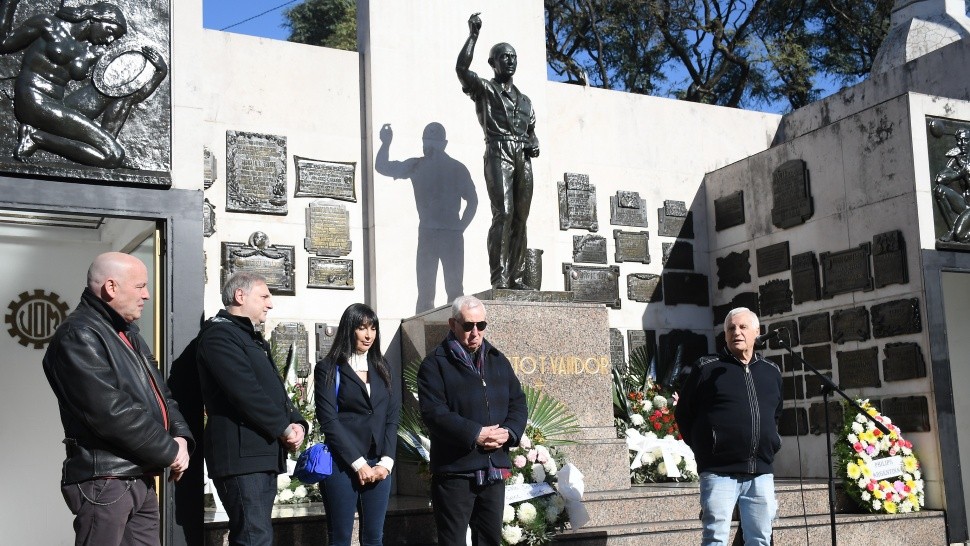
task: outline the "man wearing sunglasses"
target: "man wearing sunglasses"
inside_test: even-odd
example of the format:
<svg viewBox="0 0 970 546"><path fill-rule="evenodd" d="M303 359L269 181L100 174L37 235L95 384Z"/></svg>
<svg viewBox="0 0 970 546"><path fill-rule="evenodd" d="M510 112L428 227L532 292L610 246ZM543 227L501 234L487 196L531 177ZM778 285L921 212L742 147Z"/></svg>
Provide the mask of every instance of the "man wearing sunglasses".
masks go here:
<svg viewBox="0 0 970 546"><path fill-rule="evenodd" d="M465 544L466 530L471 527L473 545L500 545L505 491L504 480L511 465L507 450L517 445L525 429L527 414L525 397L508 359L483 338L487 326L485 307L475 296L461 296L453 302L448 336L423 360L418 373L418 390L422 417L431 434L430 467L432 474L432 503L440 546L461 546Z"/></svg>

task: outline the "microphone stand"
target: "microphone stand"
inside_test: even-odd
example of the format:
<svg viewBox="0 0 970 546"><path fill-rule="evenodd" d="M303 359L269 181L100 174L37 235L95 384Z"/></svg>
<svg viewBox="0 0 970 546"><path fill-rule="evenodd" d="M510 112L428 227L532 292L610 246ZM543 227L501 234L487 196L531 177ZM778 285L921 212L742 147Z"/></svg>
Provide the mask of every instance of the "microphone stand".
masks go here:
<svg viewBox="0 0 970 546"><path fill-rule="evenodd" d="M863 409L856 401L851 398L832 381L829 377L807 362L799 355L794 352L789 344L780 335L776 339L782 347L804 367L819 377L822 385L821 393L823 398L828 470L828 492L831 540L832 546L837 546L836 533L835 498L832 445L829 411L829 397L834 391L847 401L850 406L854 408L874 424L883 434L890 435L889 429ZM779 328L775 331L781 330L786 328Z"/></svg>

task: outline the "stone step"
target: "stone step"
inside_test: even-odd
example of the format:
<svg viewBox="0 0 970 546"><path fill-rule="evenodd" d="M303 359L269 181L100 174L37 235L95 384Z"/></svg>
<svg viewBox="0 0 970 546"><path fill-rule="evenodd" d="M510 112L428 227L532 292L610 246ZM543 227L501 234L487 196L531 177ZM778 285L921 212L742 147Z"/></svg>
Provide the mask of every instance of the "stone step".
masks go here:
<svg viewBox="0 0 970 546"><path fill-rule="evenodd" d="M635 486L627 490L586 493L583 503L590 515L590 525L596 527L636 523L648 517L656 521L697 520L700 509L698 483L661 483ZM828 514L828 491L824 481L806 480L802 487L797 480L779 479L776 483L776 497L778 501L780 518L794 516ZM845 510L845 502L840 495L837 499L837 511Z"/></svg>
<svg viewBox="0 0 970 546"><path fill-rule="evenodd" d="M889 515L836 514L836 536L838 544L850 544L854 546L919 545L947 545L944 511L925 510L917 513ZM590 527L557 535L554 544L611 546L642 546L646 544L662 544L666 546L695 546L700 543L702 534L699 520L632 523L621 525ZM788 517L777 520L774 526L774 544L781 546L813 546L831 543L829 515L825 514L802 517ZM732 524L732 540L737 528L737 522Z"/></svg>

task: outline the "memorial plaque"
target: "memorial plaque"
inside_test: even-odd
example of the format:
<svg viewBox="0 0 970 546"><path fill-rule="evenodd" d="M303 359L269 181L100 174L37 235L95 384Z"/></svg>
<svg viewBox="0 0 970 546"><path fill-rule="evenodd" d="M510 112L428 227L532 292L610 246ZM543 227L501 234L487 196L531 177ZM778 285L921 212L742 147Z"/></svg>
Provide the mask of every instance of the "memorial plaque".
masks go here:
<svg viewBox="0 0 970 546"><path fill-rule="evenodd" d="M666 386L671 386L685 366L689 366L701 357L710 354L707 336L687 330L676 329L659 336L659 349L657 361L657 381Z"/></svg>
<svg viewBox="0 0 970 546"><path fill-rule="evenodd" d="M621 301L619 295L619 266L602 267L588 266L567 263L562 266L565 282L565 290L574 292L574 302L586 302L603 303L617 310L621 307Z"/></svg>
<svg viewBox="0 0 970 546"><path fill-rule="evenodd" d="M804 399L805 397L805 389L803 375L791 376L787 375L783 377L783 396L785 400Z"/></svg>
<svg viewBox="0 0 970 546"><path fill-rule="evenodd" d="M337 328L337 325L330 325L326 323L315 323L316 345L317 349L315 353L317 362L326 357L333 345Z"/></svg>
<svg viewBox="0 0 970 546"><path fill-rule="evenodd" d="M873 282L870 271L870 263L871 243L866 242L856 248L832 253L824 252L819 255L823 283L822 298L829 299L836 295L858 290L869 291L873 290Z"/></svg>
<svg viewBox="0 0 970 546"><path fill-rule="evenodd" d="M637 350L641 350L647 346L647 331L636 329L634 330L628 330L627 333L629 355L633 355ZM655 340L651 338L651 343L655 345ZM651 331L651 337L653 337L653 331Z"/></svg>
<svg viewBox="0 0 970 546"><path fill-rule="evenodd" d="M719 231L745 223L745 215L743 193L744 192L740 190L714 200L715 224L715 230Z"/></svg>
<svg viewBox="0 0 970 546"><path fill-rule="evenodd" d="M782 412L782 416L779 425L779 434L782 436L788 436L805 435L809 432L807 412L805 408L785 408Z"/></svg>
<svg viewBox="0 0 970 546"><path fill-rule="evenodd" d="M642 273L627 274L628 299L639 302L650 303L663 301L663 296L661 282L661 278L659 275Z"/></svg>
<svg viewBox="0 0 970 546"><path fill-rule="evenodd" d="M849 351L836 351L838 364L839 386L843 389L871 387L881 387L878 363L878 348L873 347Z"/></svg>
<svg viewBox="0 0 970 546"><path fill-rule="evenodd" d="M772 223L779 228L786 229L805 223L813 214L813 201L810 189L809 173L806 164L803 160L796 159L785 162L772 173L772 194L773 198Z"/></svg>
<svg viewBox="0 0 970 546"><path fill-rule="evenodd" d="M665 272L662 276L662 283L665 305L689 304L701 306L709 306L708 276L697 273L675 272Z"/></svg>
<svg viewBox="0 0 970 546"><path fill-rule="evenodd" d="M294 295L295 291L294 259L295 253L294 246L284 245L268 245L268 238L264 232L254 232L250 238L248 244L229 242L222 242L222 285L234 273L238 271L249 271L263 276L271 293L275 295Z"/></svg>
<svg viewBox="0 0 970 546"><path fill-rule="evenodd" d="M213 184L217 178L217 164L216 157L208 147L204 145L203 150L203 175L204 189L209 189Z"/></svg>
<svg viewBox="0 0 970 546"><path fill-rule="evenodd" d="M781 272L786 271L790 269L790 262L789 243L786 241L774 244L756 249L756 257L758 272L758 276L762 277Z"/></svg>
<svg viewBox="0 0 970 546"><path fill-rule="evenodd" d="M872 248L873 262L874 284L877 289L891 284L905 284L909 282L904 238L900 229L875 235Z"/></svg>
<svg viewBox="0 0 970 546"><path fill-rule="evenodd" d="M825 415L825 404L820 402L811 404L809 411L809 424L810 432L814 435L820 435L826 432ZM828 402L828 429L830 434L838 434L841 429L843 422L842 408L840 402Z"/></svg>
<svg viewBox="0 0 970 546"><path fill-rule="evenodd" d="M870 339L869 313L864 306L852 308L835 310L832 315L832 341L838 344L855 341L861 342Z"/></svg>
<svg viewBox="0 0 970 546"><path fill-rule="evenodd" d="M306 378L313 372L308 356L308 335L304 325L296 322L279 323L272 331L271 344L274 362L284 377L289 360L292 351L296 361L296 376L300 378Z"/></svg>
<svg viewBox="0 0 970 546"><path fill-rule="evenodd" d="M818 263L814 252L807 252L796 255L792 257L792 284L794 303L799 304L809 301L817 301L821 299L820 282L818 268Z"/></svg>
<svg viewBox="0 0 970 546"><path fill-rule="evenodd" d="M295 197L323 197L352 202L357 202L355 188L355 170L356 164L351 162L338 162L317 160L294 156L296 171L296 184Z"/></svg>
<svg viewBox="0 0 970 546"><path fill-rule="evenodd" d="M687 242L678 241L673 243L662 243L663 255L662 262L666 269L681 269L694 270L694 257L692 244Z"/></svg>
<svg viewBox="0 0 970 546"><path fill-rule="evenodd" d="M759 296L761 314L767 316L789 312L792 310L792 292L790 288L790 281L787 279L778 279L759 286Z"/></svg>
<svg viewBox="0 0 970 546"><path fill-rule="evenodd" d="M650 258L648 245L649 239L649 233L645 231L641 232L633 232L618 230L614 230L613 233L615 244L615 253L614 258L616 262L638 262L646 264L650 263Z"/></svg>
<svg viewBox="0 0 970 546"><path fill-rule="evenodd" d="M931 428L927 398L923 396L910 396L908 397L900 397L886 398L881 401L881 413L891 419L900 429L903 433L920 432L929 432Z"/></svg>
<svg viewBox="0 0 970 546"><path fill-rule="evenodd" d="M775 362L781 361L783 371L786 373L794 371L802 371L804 367L800 361L794 356L801 356L801 352L796 352L792 354L786 352L782 354L779 360L777 357L770 359Z"/></svg>
<svg viewBox="0 0 970 546"><path fill-rule="evenodd" d="M806 397L813 397L822 396L823 381L818 376L810 372L804 376L805 379ZM825 375L828 379L832 379L832 373L826 373Z"/></svg>
<svg viewBox="0 0 970 546"><path fill-rule="evenodd" d="M203 235L207 238L215 233L215 206L205 197L203 204Z"/></svg>
<svg viewBox="0 0 970 546"><path fill-rule="evenodd" d="M658 209L659 225L657 234L661 236L694 239L693 222L692 213L687 210L685 202L679 201L669 201L664 201L664 207Z"/></svg>
<svg viewBox="0 0 970 546"><path fill-rule="evenodd" d="M596 193L595 186L590 184L588 175L571 173L564 173L564 182L558 182L560 222L560 230L566 230L572 228L585 229L591 232L598 231L598 226L596 210Z"/></svg>
<svg viewBox="0 0 970 546"><path fill-rule="evenodd" d="M912 342L903 342L899 343L888 343L884 348L883 373L886 381L898 381L926 377L926 368L920 345Z"/></svg>
<svg viewBox="0 0 970 546"><path fill-rule="evenodd" d="M827 370L832 368L830 344L815 346L802 346L802 353L804 360L809 364L819 370Z"/></svg>
<svg viewBox="0 0 970 546"><path fill-rule="evenodd" d="M589 234L587 235L573 235L573 261L578 262L607 264L607 245L605 237Z"/></svg>
<svg viewBox="0 0 970 546"><path fill-rule="evenodd" d="M803 316L798 318L799 331L802 343L809 344L831 342L831 333L829 315L828 311L815 314Z"/></svg>
<svg viewBox="0 0 970 546"><path fill-rule="evenodd" d="M308 288L318 288L350 290L354 288L353 260L318 257L310 256L308 260Z"/></svg>
<svg viewBox="0 0 970 546"><path fill-rule="evenodd" d="M743 252L732 252L724 257L716 258L718 281L718 288L730 287L735 288L744 283L751 282L750 268L751 266L749 261L750 251L745 249Z"/></svg>
<svg viewBox="0 0 970 546"><path fill-rule="evenodd" d="M760 316L760 309L758 293L754 292L743 292L738 294L729 302L722 305L715 305L713 309L714 313L714 326L722 326L727 315L733 308L744 307L754 312L755 314Z"/></svg>
<svg viewBox="0 0 970 546"><path fill-rule="evenodd" d="M235 131L227 131L227 170L226 210L232 212L257 213L287 215L286 174L286 137Z"/></svg>
<svg viewBox="0 0 970 546"><path fill-rule="evenodd" d="M881 303L871 307L873 336L878 339L894 336L918 333L922 332L919 301L918 297Z"/></svg>
<svg viewBox="0 0 970 546"><path fill-rule="evenodd" d="M335 257L348 255L351 250L349 219L349 212L344 205L332 204L321 200L310 203L306 210L306 222L307 236L304 241L304 247L308 252L321 256L331 256Z"/></svg>
<svg viewBox="0 0 970 546"><path fill-rule="evenodd" d="M611 220L611 224L644 228L648 227L648 218L645 199L641 199L638 192L630 191L617 191L616 196L610 196Z"/></svg>
<svg viewBox="0 0 970 546"><path fill-rule="evenodd" d="M797 347L799 344L799 331L798 326L795 320L788 320L773 323L767 326L766 331L781 330L777 338L769 340L769 348L775 350L784 349L779 339L783 340L784 342L789 343L791 347Z"/></svg>
<svg viewBox="0 0 970 546"><path fill-rule="evenodd" d="M613 328L609 328L610 348L610 358L612 369L624 375L627 371L624 343L624 338L622 333L619 329Z"/></svg>

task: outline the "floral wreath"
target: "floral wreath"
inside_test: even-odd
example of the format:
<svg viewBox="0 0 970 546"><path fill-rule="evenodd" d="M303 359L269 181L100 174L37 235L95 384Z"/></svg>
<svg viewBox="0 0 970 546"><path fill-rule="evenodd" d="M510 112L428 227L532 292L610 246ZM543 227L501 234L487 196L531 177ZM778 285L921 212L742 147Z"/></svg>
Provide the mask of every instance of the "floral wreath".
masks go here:
<svg viewBox="0 0 970 546"><path fill-rule="evenodd" d="M856 400L864 411L891 430L888 435L881 432L871 420L843 402L844 423L835 447L837 475L842 478L847 495L867 512L893 514L919 511L924 504L924 485L919 462L912 449L912 443L902 437L898 426L894 425L888 417L882 415L866 400Z"/></svg>

